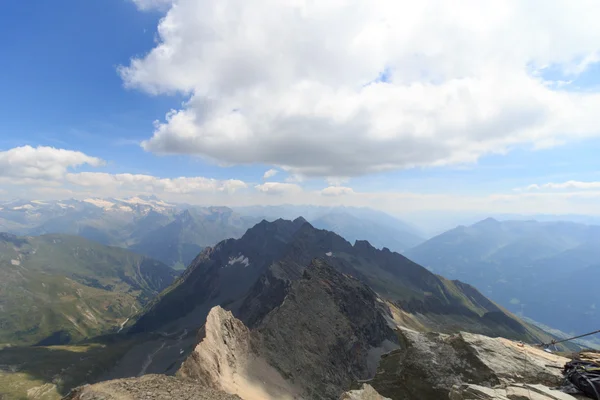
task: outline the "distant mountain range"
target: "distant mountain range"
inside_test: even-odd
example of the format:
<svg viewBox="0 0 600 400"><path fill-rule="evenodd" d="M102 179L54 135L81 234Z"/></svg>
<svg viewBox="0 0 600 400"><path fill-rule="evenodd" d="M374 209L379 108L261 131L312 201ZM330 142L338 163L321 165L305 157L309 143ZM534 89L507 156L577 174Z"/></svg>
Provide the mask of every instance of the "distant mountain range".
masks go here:
<svg viewBox="0 0 600 400"><path fill-rule="evenodd" d="M185 204L166 203L153 196L139 196L123 199L109 198L92 198L81 200L46 201L22 200L0 203L0 230L20 235L38 235L52 233L76 235L107 245L119 246L159 260L176 269L185 269L203 248L214 245L224 239L241 237L245 231L263 219L272 220L279 218L293 219L304 215L317 227L334 231L349 240L367 240L379 248L386 247L394 251L402 251L423 242L416 229L387 214L366 208L295 206L260 206L231 209L226 207L202 207Z"/></svg>
<svg viewBox="0 0 600 400"><path fill-rule="evenodd" d="M489 218L469 226L460 226L437 236L403 253L409 258L427 267L434 272L452 279L459 279L477 287L486 295L514 312L519 312L535 320L568 333L585 332L597 329L600 325L600 303L596 296L600 279L600 226L588 225L571 222L504 221Z"/></svg>
<svg viewBox="0 0 600 400"><path fill-rule="evenodd" d="M177 274L165 264L120 248L106 246L80 237L56 234L33 237L22 237L0 233L0 343L23 344L60 344L113 331L114 332L149 301L173 282Z"/></svg>

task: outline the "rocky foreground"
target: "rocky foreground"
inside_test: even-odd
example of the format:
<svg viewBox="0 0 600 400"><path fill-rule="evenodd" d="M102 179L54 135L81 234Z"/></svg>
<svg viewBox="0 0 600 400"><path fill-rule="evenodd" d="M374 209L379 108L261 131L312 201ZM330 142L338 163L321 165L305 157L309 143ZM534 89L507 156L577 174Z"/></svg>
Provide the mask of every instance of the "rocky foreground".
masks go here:
<svg viewBox="0 0 600 400"><path fill-rule="evenodd" d="M392 310L374 291L360 281L340 272L321 260L314 260L299 277L287 286L280 302L264 314L261 307L251 309L262 315L248 327L230 311L217 306L211 309L197 337L197 344L190 355L176 366L176 376L148 375L138 378L118 379L78 388L66 397L70 400L118 400L159 399L328 400L441 400L571 400L577 398L554 389L562 382L561 370L568 359L519 342L469 333L446 334L408 329L403 318ZM256 295L257 299L271 299L279 289L269 281Z"/></svg>
<svg viewBox="0 0 600 400"><path fill-rule="evenodd" d="M387 400L569 400L586 398L554 390L562 381L561 369L569 359L546 352L539 348L505 339L467 333L448 335L436 333L422 333L398 327L400 347L382 356L375 375L366 382L355 382L355 389L334 395L329 392L333 386L318 385L325 391L321 393L305 391L310 383L296 381L272 366L253 341L252 332L225 310L215 307L211 312L204 331L200 333L202 339L191 356L182 366L176 377L153 375L105 382L76 389L65 399L72 400L204 399L226 400L235 399L253 400L298 399ZM325 381L337 379L326 376Z"/></svg>

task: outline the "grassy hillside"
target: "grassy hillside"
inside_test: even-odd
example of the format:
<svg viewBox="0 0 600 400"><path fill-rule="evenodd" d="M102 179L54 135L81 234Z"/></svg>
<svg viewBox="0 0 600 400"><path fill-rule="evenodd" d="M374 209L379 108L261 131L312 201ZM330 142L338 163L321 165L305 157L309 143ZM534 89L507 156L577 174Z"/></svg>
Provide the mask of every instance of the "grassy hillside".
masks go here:
<svg viewBox="0 0 600 400"><path fill-rule="evenodd" d="M79 237L55 234L36 237L18 237L1 233L0 238L0 319L0 343L21 344L49 344L64 343L115 330L133 314L174 280L175 272L162 263L119 248L105 246Z"/></svg>

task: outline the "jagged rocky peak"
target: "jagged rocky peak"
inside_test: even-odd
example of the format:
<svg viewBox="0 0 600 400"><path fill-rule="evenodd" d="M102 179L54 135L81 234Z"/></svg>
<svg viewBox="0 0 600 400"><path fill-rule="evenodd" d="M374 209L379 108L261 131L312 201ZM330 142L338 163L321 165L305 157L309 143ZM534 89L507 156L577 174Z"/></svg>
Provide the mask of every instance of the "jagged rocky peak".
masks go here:
<svg viewBox="0 0 600 400"><path fill-rule="evenodd" d="M375 293L367 286L356 279L342 274L322 260L314 260L304 271L302 277L283 289L284 295L279 304L259 320L251 331L229 312L217 306L210 311L205 326L200 330L199 342L191 356L183 363L179 375L216 389L240 395L245 400L298 398L319 399L335 399L357 379L368 379L374 375L380 354L398 347L396 335L388 323ZM262 289L266 292L282 290L266 284ZM262 297L270 297L269 292Z"/></svg>

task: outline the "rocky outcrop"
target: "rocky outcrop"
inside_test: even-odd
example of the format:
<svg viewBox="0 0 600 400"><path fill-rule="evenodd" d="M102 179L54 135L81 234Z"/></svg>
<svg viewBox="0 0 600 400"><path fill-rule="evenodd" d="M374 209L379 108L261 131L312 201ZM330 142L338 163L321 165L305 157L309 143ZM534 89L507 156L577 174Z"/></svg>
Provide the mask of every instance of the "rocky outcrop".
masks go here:
<svg viewBox="0 0 600 400"><path fill-rule="evenodd" d="M148 399L157 400L240 400L240 397L220 391L205 387L200 386L195 382L187 380L183 380L163 375L147 375L137 378L119 379L80 387L72 391L63 400L144 400Z"/></svg>
<svg viewBox="0 0 600 400"><path fill-rule="evenodd" d="M343 394L342 395L339 400L391 400L382 396L378 393L371 386L367 384L363 384L361 389L348 391Z"/></svg>
<svg viewBox="0 0 600 400"><path fill-rule="evenodd" d="M301 279L293 282L282 304L268 314L254 331L257 345L268 362L279 370L286 377L302 386L308 399L335 399L356 380L371 378L375 372L380 353L397 348L397 336L387 322L380 308L377 296L370 288L358 280L337 271L324 260L314 260L305 270Z"/></svg>
<svg viewBox="0 0 600 400"><path fill-rule="evenodd" d="M556 398L542 392L550 392L549 388L558 386L562 380L561 369L568 359L546 352L539 348L501 338L494 338L462 332L458 334L450 335L435 333L421 333L402 329L403 348L386 354L382 358L375 378L369 382L379 393L394 400L398 399L433 400L450 398L454 400L488 399L526 399L530 397L519 397L524 391L537 393L537 399L561 399L573 398L561 392L554 391Z"/></svg>
<svg viewBox="0 0 600 400"><path fill-rule="evenodd" d="M251 334L247 327L229 312L217 306L209 312L205 326L200 330L199 337L200 341L190 356L183 364L177 375L195 380L198 384L241 396L244 400L292 399L298 391L289 383L251 347Z"/></svg>
<svg viewBox="0 0 600 400"><path fill-rule="evenodd" d="M368 379L374 375L380 354L398 347L396 334L388 323L376 294L360 281L339 272L322 260L314 260L305 270L301 279L294 281L286 289L282 302L265 316L255 328L250 330L230 312L217 306L210 311L206 324L201 330L199 343L192 354L182 365L178 374L213 388L240 395L244 400L297 398L308 399L336 399L358 379ZM271 285L263 285L264 293L259 293L262 298L269 298L269 291L281 292L282 288Z"/></svg>
<svg viewBox="0 0 600 400"><path fill-rule="evenodd" d="M543 385L525 384L514 384L504 387L491 388L472 384L464 384L453 388L449 395L449 400L574 400L579 399L584 400L588 398L579 396L573 396L547 387Z"/></svg>

